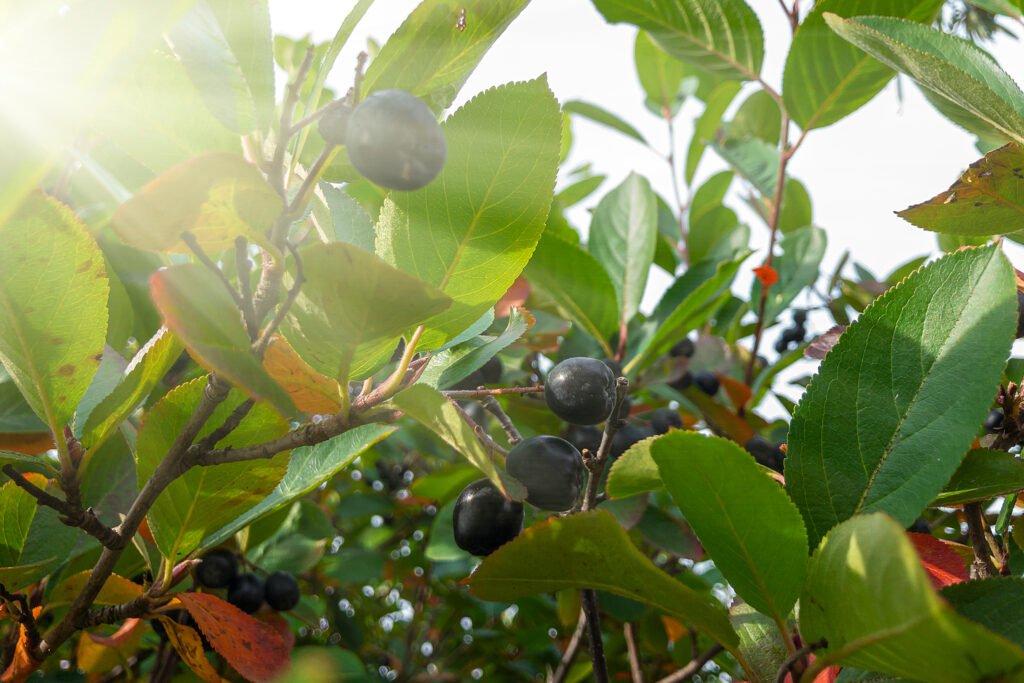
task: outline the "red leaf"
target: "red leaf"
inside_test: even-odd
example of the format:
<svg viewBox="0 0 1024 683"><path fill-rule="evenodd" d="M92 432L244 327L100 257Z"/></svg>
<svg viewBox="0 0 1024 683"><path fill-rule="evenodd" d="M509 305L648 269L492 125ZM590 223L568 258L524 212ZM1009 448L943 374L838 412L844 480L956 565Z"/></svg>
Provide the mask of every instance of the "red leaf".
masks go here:
<svg viewBox="0 0 1024 683"><path fill-rule="evenodd" d="M495 318L503 318L509 316L511 307L515 307L522 308L526 301L530 293L530 286L528 282L524 277L519 276L497 303L495 306Z"/></svg>
<svg viewBox="0 0 1024 683"><path fill-rule="evenodd" d="M295 643L295 636L287 620L280 614L276 612L265 612L257 615L258 619L266 623L277 631L282 638L287 649L290 653L294 649Z"/></svg>
<svg viewBox="0 0 1024 683"><path fill-rule="evenodd" d="M765 289L769 288L779 280L779 276L777 271L771 266L766 264L755 268L752 270Z"/></svg>
<svg viewBox="0 0 1024 683"><path fill-rule="evenodd" d="M211 594L182 593L176 596L190 613L215 650L239 673L255 683L271 680L282 674L289 664L289 651L283 639L276 629Z"/></svg>
<svg viewBox="0 0 1024 683"><path fill-rule="evenodd" d="M951 548L940 540L928 534L908 532L908 536L913 544L935 589L940 589L945 586L968 580L968 575L966 565L959 555Z"/></svg>

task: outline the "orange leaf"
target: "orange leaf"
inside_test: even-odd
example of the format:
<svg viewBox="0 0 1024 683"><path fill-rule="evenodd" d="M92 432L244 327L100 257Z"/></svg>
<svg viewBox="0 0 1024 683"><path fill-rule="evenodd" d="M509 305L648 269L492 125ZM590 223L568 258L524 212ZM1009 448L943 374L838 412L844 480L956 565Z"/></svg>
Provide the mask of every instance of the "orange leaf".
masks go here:
<svg viewBox="0 0 1024 683"><path fill-rule="evenodd" d="M137 533L150 543L156 545L155 539L153 537L148 524L148 518L143 520L143 521L138 528Z"/></svg>
<svg viewBox="0 0 1024 683"><path fill-rule="evenodd" d="M686 636L689 632L686 626L674 618L662 614L661 619L663 624L669 641L674 643Z"/></svg>
<svg viewBox="0 0 1024 683"><path fill-rule="evenodd" d="M182 593L177 596L192 616L213 647L239 674L256 683L270 680L280 675L289 665L289 652L281 635L271 626L249 615L230 604L212 595L195 593Z"/></svg>
<svg viewBox="0 0 1024 683"><path fill-rule="evenodd" d="M840 666L833 665L828 667L823 671L817 675L812 683L834 683L837 679L841 670ZM787 674L785 679L786 683L793 683L792 674ZM816 657L812 654L809 657L809 662L813 663Z"/></svg>
<svg viewBox="0 0 1024 683"><path fill-rule="evenodd" d="M754 434L753 430L747 422L732 411L718 403L698 389L693 388L686 390L686 396L701 410L706 422L712 425L721 433L740 444L745 444Z"/></svg>
<svg viewBox="0 0 1024 683"><path fill-rule="evenodd" d="M908 532L908 536L913 544L935 589L940 589L945 586L968 580L968 574L965 562L953 549L938 539L929 534Z"/></svg>
<svg viewBox="0 0 1024 683"><path fill-rule="evenodd" d="M105 582L94 602L101 605L112 605L127 602L141 595L143 591L142 586L116 574L112 574ZM90 571L86 570L73 575L55 587L52 592L50 598L50 604L70 604L77 595L81 593L90 576Z"/></svg>
<svg viewBox="0 0 1024 683"><path fill-rule="evenodd" d="M41 454L54 447L54 443L49 431L39 433L0 433L0 450L7 450L29 455Z"/></svg>
<svg viewBox="0 0 1024 683"><path fill-rule="evenodd" d="M159 617L159 621L163 625L171 644L182 659L197 676L207 683L230 683L217 673L205 655L201 638L195 629L178 623L168 617Z"/></svg>
<svg viewBox="0 0 1024 683"><path fill-rule="evenodd" d="M496 318L503 318L509 316L511 307L515 307L522 308L526 301L530 293L531 288L528 282L523 276L519 276L502 297L495 306L495 314Z"/></svg>
<svg viewBox="0 0 1024 683"><path fill-rule="evenodd" d="M336 381L316 371L303 360L285 338L274 334L266 350L263 361L264 368L272 378L280 384L290 396L298 409L306 414L333 414L340 411L340 388Z"/></svg>
<svg viewBox="0 0 1024 683"><path fill-rule="evenodd" d="M268 624L277 631L282 638L287 649L290 653L294 649L295 643L295 636L288 621L280 614L276 612L266 612L256 615L256 618Z"/></svg>
<svg viewBox="0 0 1024 683"><path fill-rule="evenodd" d="M754 273L765 289L769 288L779 280L779 276L777 271L771 266L766 264L753 268Z"/></svg>
<svg viewBox="0 0 1024 683"><path fill-rule="evenodd" d="M109 671L126 660L136 648L143 635L145 623L142 619L128 619L112 636L101 636L86 632L79 640L76 659L78 667L88 673L103 673Z"/></svg>
<svg viewBox="0 0 1024 683"><path fill-rule="evenodd" d="M0 678L1 683L21 683L27 680L31 674L43 663L32 658L28 651L29 647L27 635L23 627L18 626L20 633L12 659L7 669ZM38 617L43 607L35 607L32 611L34 616Z"/></svg>
<svg viewBox="0 0 1024 683"><path fill-rule="evenodd" d="M730 399L734 407L739 408L745 406L752 396L751 388L743 382L723 374L716 373L722 387Z"/></svg>

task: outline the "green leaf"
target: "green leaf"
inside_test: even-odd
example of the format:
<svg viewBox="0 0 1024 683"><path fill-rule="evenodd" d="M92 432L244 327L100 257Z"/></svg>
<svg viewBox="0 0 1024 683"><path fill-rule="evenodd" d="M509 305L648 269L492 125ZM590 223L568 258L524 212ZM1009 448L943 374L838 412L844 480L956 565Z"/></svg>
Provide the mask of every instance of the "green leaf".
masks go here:
<svg viewBox="0 0 1024 683"><path fill-rule="evenodd" d="M896 214L918 227L936 232L967 236L984 236L1016 232L1024 229L1024 147L1011 143L990 152L970 166L950 188L925 202L912 206Z"/></svg>
<svg viewBox="0 0 1024 683"><path fill-rule="evenodd" d="M435 562L460 560L468 558L468 553L460 548L455 544L453 517L456 500L450 500L439 509L431 526L429 540L423 555L428 559ZM474 477L467 485L478 478L479 473L474 470Z"/></svg>
<svg viewBox="0 0 1024 683"><path fill-rule="evenodd" d="M777 625L771 618L758 612L752 607L744 603L737 603L730 610L730 620L733 627L738 633L740 641L739 648L749 663L751 671L759 676L751 680L766 681L773 681L788 654Z"/></svg>
<svg viewBox="0 0 1024 683"><path fill-rule="evenodd" d="M787 488L805 518L813 547L833 525L861 512L883 511L909 526L941 490L961 461L990 407L1016 327L1016 294L1012 267L996 246L952 253L917 271L879 297L846 329L811 381L794 414L789 432L786 477Z"/></svg>
<svg viewBox="0 0 1024 683"><path fill-rule="evenodd" d="M648 108L654 113L663 117L671 117L677 114L686 98L695 89L698 80L691 67L671 56L658 46L646 32L639 31L635 42L634 53L634 61L640 83L646 95Z"/></svg>
<svg viewBox="0 0 1024 683"><path fill-rule="evenodd" d="M578 100L571 100L563 103L563 111L588 119L625 135L643 144L647 144L646 140L636 128L618 116L595 104Z"/></svg>
<svg viewBox="0 0 1024 683"><path fill-rule="evenodd" d="M210 254L232 248L238 235L259 243L282 209L282 201L257 168L236 154L217 152L188 159L160 175L118 208L112 219L113 229L126 244L144 250L192 253L181 239L182 232L190 232L201 247Z"/></svg>
<svg viewBox="0 0 1024 683"><path fill-rule="evenodd" d="M41 194L32 194L0 228L0 242L6 246L0 251L0 361L36 415L45 422L51 434L61 434L86 391L99 365L107 328L108 280L102 254L88 230L67 207Z"/></svg>
<svg viewBox="0 0 1024 683"><path fill-rule="evenodd" d="M13 381L8 379L0 383L0 433L40 433L49 431L46 424L41 421L26 401Z"/></svg>
<svg viewBox="0 0 1024 683"><path fill-rule="evenodd" d="M829 13L824 19L836 33L889 66L905 73L922 86L933 91L988 123L1013 140L1024 144L1024 95L1018 86L998 65L991 56L967 40L906 20L881 17L858 17L845 20Z"/></svg>
<svg viewBox="0 0 1024 683"><path fill-rule="evenodd" d="M664 488L664 483L657 465L651 454L651 448L657 437L649 437L636 443L620 456L614 460L609 471L605 489L608 496L614 499L620 499Z"/></svg>
<svg viewBox="0 0 1024 683"><path fill-rule="evenodd" d="M250 340L241 320L241 315L232 298L221 281L205 267L197 264L187 264L164 269L151 276L151 289L153 301L164 317L166 324L189 350L191 355L207 370L216 372L247 392L254 398L269 400L283 415L290 415L295 411L290 396L267 373L250 348Z"/></svg>
<svg viewBox="0 0 1024 683"><path fill-rule="evenodd" d="M510 313L505 329L498 336L485 336L475 337L458 346L439 352L432 357L419 381L435 388L443 388L451 386L464 379L480 368L499 353L525 334L536 321L529 313L514 307Z"/></svg>
<svg viewBox="0 0 1024 683"><path fill-rule="evenodd" d="M781 131L781 112L778 104L765 90L756 90L742 103L728 126L729 134L737 138L750 137L758 138L773 145L778 145Z"/></svg>
<svg viewBox="0 0 1024 683"><path fill-rule="evenodd" d="M702 114L695 123L694 132L688 147L684 170L684 178L687 185L692 184L701 159L708 144L713 140L728 107L740 90L740 83L728 81L717 85L707 98L705 108Z"/></svg>
<svg viewBox="0 0 1024 683"><path fill-rule="evenodd" d="M541 239L525 271L525 275L533 287L552 299L560 315L571 321L589 336L600 343L610 358L613 354L606 340L617 330L616 292L610 278L598 261L587 252L550 234L545 234Z"/></svg>
<svg viewBox="0 0 1024 683"><path fill-rule="evenodd" d="M673 430L652 443L651 455L671 496L710 557L741 598L756 609L773 617L777 623L784 623L801 590L809 552L806 532L799 511L776 481L770 478L749 454L733 442L719 437L708 437L692 431Z"/></svg>
<svg viewBox="0 0 1024 683"><path fill-rule="evenodd" d="M670 348L689 332L698 327L715 313L719 302L730 295L730 286L747 254L735 259L719 263L713 276L703 282L687 295L643 343L636 355L627 365L624 371L628 373L636 369L642 369L658 358L667 353Z"/></svg>
<svg viewBox="0 0 1024 683"><path fill-rule="evenodd" d="M67 560L77 542L81 542L83 549L87 550L97 546L93 538L83 539L80 530L61 523L57 512L51 508L37 505L35 498L8 480L0 489L0 581L9 590L14 591L45 576ZM29 474L28 478L52 495L61 495L54 483L37 474Z"/></svg>
<svg viewBox="0 0 1024 683"><path fill-rule="evenodd" d="M374 252L375 236L373 223L364 208L342 189L328 182L320 182L319 186L325 197L333 229L332 241L346 242L370 252Z"/></svg>
<svg viewBox="0 0 1024 683"><path fill-rule="evenodd" d="M727 131L726 135L718 135L711 145L714 150L724 160L741 176L751 183L763 198L770 198L774 196L778 176L779 154L777 146L758 138L747 137L743 138L732 137Z"/></svg>
<svg viewBox="0 0 1024 683"><path fill-rule="evenodd" d="M763 32L756 14L743 0L689 0L685 2L664 2L660 0L594 0L594 4L609 23L627 22L649 32L653 40L673 56L726 78L742 80L752 80L758 77L764 55Z"/></svg>
<svg viewBox="0 0 1024 683"><path fill-rule="evenodd" d="M448 308L452 302L444 293L412 276L395 269L373 254L350 244L337 242L310 246L300 252L306 279L282 327L285 336L303 359L318 371L343 383L351 379L364 379L389 359L402 332Z"/></svg>
<svg viewBox="0 0 1024 683"><path fill-rule="evenodd" d="M788 233L810 225L812 221L812 206L810 196L802 183L794 178L788 176L785 181L778 226L781 232Z"/></svg>
<svg viewBox="0 0 1024 683"><path fill-rule="evenodd" d="M768 291L764 319L768 325L785 311L804 289L814 284L818 277L820 265L826 249L827 239L825 231L818 227L809 226L784 234L779 244L783 253L772 262L779 275L779 279ZM755 279L752 285L750 301L759 301L762 289L760 281Z"/></svg>
<svg viewBox="0 0 1024 683"><path fill-rule="evenodd" d="M283 477L270 494L256 505L205 538L199 546L199 550L215 547L257 520L276 511L329 480L367 450L392 434L397 428L387 425L368 424L359 426L313 446L300 447L293 450Z"/></svg>
<svg viewBox="0 0 1024 683"><path fill-rule="evenodd" d="M45 455L27 455L22 453L4 450L0 450L0 465L17 464L19 471L30 471L45 474L50 477L57 477L58 471L48 460Z"/></svg>
<svg viewBox="0 0 1024 683"><path fill-rule="evenodd" d="M709 178L694 191L689 208L689 220L692 225L708 212L716 208L722 204L735 176L732 171L726 170L717 173Z"/></svg>
<svg viewBox="0 0 1024 683"><path fill-rule="evenodd" d="M933 506L946 506L987 500L1024 489L1024 462L1013 455L1004 451L985 449L972 449L967 454L942 491L934 500Z"/></svg>
<svg viewBox="0 0 1024 683"><path fill-rule="evenodd" d="M793 121L806 131L831 125L870 101L894 76L892 69L847 43L827 26L823 14L837 12L846 17L857 15L880 15L905 18L918 22L930 22L942 4L941 0L819 0L801 23L795 34L786 60L783 82L783 100Z"/></svg>
<svg viewBox="0 0 1024 683"><path fill-rule="evenodd" d="M809 643L825 637L829 647L817 653L819 664L836 663L920 680L955 683L978 683L995 680L1018 680L1024 663L1024 653L1013 644L956 614L935 592L917 554L900 525L884 514L869 514L846 521L831 532L812 557L801 601L800 625L802 637Z"/></svg>
<svg viewBox="0 0 1024 683"><path fill-rule="evenodd" d="M1010 142L1010 138L987 122L979 118L959 105L939 95L933 91L918 85L918 89L935 109L942 115L956 125L978 137L978 146L984 145L989 148L981 150L983 153Z"/></svg>
<svg viewBox="0 0 1024 683"><path fill-rule="evenodd" d="M552 592L568 588L591 588L626 597L652 606L693 626L734 652L739 639L728 622L727 612L709 595L699 593L661 571L633 545L619 523L607 511L597 510L560 518L556 517L534 525L486 558L468 580L471 592L477 597L487 600L510 601L523 596Z"/></svg>
<svg viewBox="0 0 1024 683"><path fill-rule="evenodd" d="M496 40L527 5L530 0L425 0L413 11L370 63L363 85L363 94L384 89L398 89L408 91L424 100L437 113L449 107L470 75ZM465 11L465 30L456 29L460 11Z"/></svg>
<svg viewBox="0 0 1024 683"><path fill-rule="evenodd" d="M736 212L722 204L705 212L697 219L690 222L687 238L688 251L692 263L716 261L731 257L736 249L746 249L749 242L749 228L745 225L741 225Z"/></svg>
<svg viewBox="0 0 1024 683"><path fill-rule="evenodd" d="M1024 578L1007 576L986 579L966 581L944 587L940 593L960 615L1006 638L1020 647L1024 647L1024 621L1021 617L1024 606Z"/></svg>
<svg viewBox="0 0 1024 683"><path fill-rule="evenodd" d="M0 566L7 567L18 565L34 517L38 507L34 498L11 481L7 481L0 488Z"/></svg>
<svg viewBox="0 0 1024 683"><path fill-rule="evenodd" d="M448 310L428 320L421 344L426 349L436 348L468 327L501 298L522 271L542 234L553 195L561 126L558 104L543 78L532 81L510 84L491 89L471 100L442 125L449 148L446 165L438 178L420 191L393 193L384 204L377 232L377 252L392 265L442 290L455 301Z"/></svg>
<svg viewBox="0 0 1024 683"><path fill-rule="evenodd" d="M95 450L150 393L171 367L183 351L183 347L174 335L162 327L138 352L124 371L122 381L90 413L83 428L82 440L88 450Z"/></svg>
<svg viewBox="0 0 1024 683"><path fill-rule="evenodd" d="M200 0L168 34L168 42L211 111L222 124L236 133L245 134L259 127L269 127L273 103L273 78L269 11L265 2L257 3L239 0ZM256 111L258 98L260 111Z"/></svg>
<svg viewBox="0 0 1024 683"><path fill-rule="evenodd" d="M461 408L434 389L424 384L416 384L397 394L391 401L395 407L430 430L462 455L498 487L513 499L520 500L525 499L525 489L519 482L505 473L500 452L485 447L472 428L460 415Z"/></svg>
<svg viewBox="0 0 1024 683"><path fill-rule="evenodd" d="M622 183L603 197L596 207L590 227L588 248L609 275L616 292L619 305L618 320L621 325L630 321L639 309L654 256L657 233L657 206L656 197L646 178L631 172Z"/></svg>
<svg viewBox="0 0 1024 683"><path fill-rule="evenodd" d="M158 547L164 556L174 561L198 547L205 537L255 506L279 483L288 465L289 454L285 450L272 458L192 468L171 482L159 496L148 514L149 526ZM206 378L200 378L179 386L164 396L146 415L138 435L136 451L137 482L140 489L147 483L187 423L206 386ZM289 424L265 404L257 403L231 434L216 444L218 448L238 448L268 442L287 433ZM217 407L200 432L200 438L216 429L245 398L240 392L233 390L227 399Z"/></svg>

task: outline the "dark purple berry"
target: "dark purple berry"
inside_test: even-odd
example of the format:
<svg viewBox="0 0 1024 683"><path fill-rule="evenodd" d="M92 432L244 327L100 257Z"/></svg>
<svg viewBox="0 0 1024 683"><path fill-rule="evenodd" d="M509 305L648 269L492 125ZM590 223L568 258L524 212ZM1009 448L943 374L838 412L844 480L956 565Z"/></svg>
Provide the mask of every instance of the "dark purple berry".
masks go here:
<svg viewBox="0 0 1024 683"><path fill-rule="evenodd" d="M583 490L585 469L580 452L570 442L554 436L543 435L525 439L510 450L506 458L507 472L526 486L527 492L526 501L538 508L551 511L562 512L573 507Z"/></svg>
<svg viewBox="0 0 1024 683"><path fill-rule="evenodd" d="M287 611L292 609L299 603L300 593L299 585L294 575L283 571L277 571L267 577L264 587L264 599L271 608L278 611Z"/></svg>
<svg viewBox="0 0 1024 683"><path fill-rule="evenodd" d="M202 558L195 570L195 577L200 584L207 588L217 589L227 587L238 575L238 564L235 554L226 549L219 548L206 553Z"/></svg>
<svg viewBox="0 0 1024 683"><path fill-rule="evenodd" d="M487 479L481 479L467 486L459 496L454 507L453 518L454 539L459 548L476 556L487 556L501 546L515 538L521 531L524 517L523 505L509 500Z"/></svg>
<svg viewBox="0 0 1024 683"><path fill-rule="evenodd" d="M607 365L596 359L581 357L575 357L561 362L549 372L545 384L545 400L549 408L558 416L569 423L581 425L592 425L607 420L614 406L615 396L615 377Z"/></svg>
<svg viewBox="0 0 1024 683"><path fill-rule="evenodd" d="M660 435L666 433L671 429L683 429L683 424L679 412L668 408L662 408L655 411L651 417L651 426L655 433Z"/></svg>
<svg viewBox="0 0 1024 683"><path fill-rule="evenodd" d="M985 430L991 433L999 432L1003 429L1005 418L1003 411L1000 409L996 408L991 410L985 421L984 426Z"/></svg>
<svg viewBox="0 0 1024 683"><path fill-rule="evenodd" d="M693 379L699 389L710 396L714 396L718 393L720 386L720 382L715 374L709 371L701 371L694 374Z"/></svg>
<svg viewBox="0 0 1024 683"><path fill-rule="evenodd" d="M227 594L227 601L247 613L252 614L259 610L264 600L264 590L263 583L255 574L241 574L230 584Z"/></svg>

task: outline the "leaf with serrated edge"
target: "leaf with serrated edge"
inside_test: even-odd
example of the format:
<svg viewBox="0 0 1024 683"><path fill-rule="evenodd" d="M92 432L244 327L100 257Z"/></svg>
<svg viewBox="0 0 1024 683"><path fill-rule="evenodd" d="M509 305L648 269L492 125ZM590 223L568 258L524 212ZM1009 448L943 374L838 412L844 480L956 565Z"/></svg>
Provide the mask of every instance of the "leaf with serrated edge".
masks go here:
<svg viewBox="0 0 1024 683"><path fill-rule="evenodd" d="M304 362L283 336L273 335L264 354L263 365L268 374L290 395L298 410L310 414L333 414L339 412L341 408L339 400L340 390L337 381L319 373Z"/></svg>
<svg viewBox="0 0 1024 683"><path fill-rule="evenodd" d="M751 456L734 442L718 437L710 437L691 431L674 430L651 443L651 454L666 488L710 557L741 598L758 610L773 617L777 623L784 623L800 592L809 550L804 525L799 512L777 482L768 477Z"/></svg>
<svg viewBox="0 0 1024 683"><path fill-rule="evenodd" d="M460 345L433 355L418 382L438 388L449 387L462 380L483 366L500 352L521 337L535 324L536 320L527 310L512 306L505 329L497 336L482 336L469 339Z"/></svg>
<svg viewBox="0 0 1024 683"><path fill-rule="evenodd" d="M985 449L972 449L967 454L942 491L933 502L933 506L944 506L983 501L1024 489L1024 461L1005 451Z"/></svg>
<svg viewBox="0 0 1024 683"><path fill-rule="evenodd" d="M634 444L624 453L613 461L607 478L606 491L608 496L615 499L625 498L650 491L663 489L664 485L657 465L651 455L651 446L658 437L649 437Z"/></svg>
<svg viewBox="0 0 1024 683"><path fill-rule="evenodd" d="M950 188L927 201L907 208L896 214L918 227L941 233L984 236L1010 233L1024 230L1024 147L1011 143L990 152L972 164Z"/></svg>
<svg viewBox="0 0 1024 683"><path fill-rule="evenodd" d="M633 599L655 607L690 624L708 635L731 651L735 651L738 639L728 621L727 613L713 597L697 592L661 571L631 543L625 531L609 512L597 510L561 518L553 518L530 527L486 558L467 581L473 594L482 599L504 601L539 593L548 593L568 588L591 588Z"/></svg>
<svg viewBox="0 0 1024 683"><path fill-rule="evenodd" d="M102 253L84 224L64 205L40 193L28 197L13 216L0 226L0 303L0 361L29 405L53 433L60 434L67 425L99 366L107 325L108 280Z"/></svg>
<svg viewBox="0 0 1024 683"><path fill-rule="evenodd" d="M445 121L442 127L448 143L448 158L440 175L420 191L393 193L384 204L377 230L377 251L387 262L443 291L455 301L450 308L428 320L420 346L432 350L463 331L503 296L525 267L542 234L553 195L558 160L561 122L558 104L544 78L496 87L475 97Z"/></svg>
<svg viewBox="0 0 1024 683"><path fill-rule="evenodd" d="M167 617L162 616L158 618L164 629L173 648L194 674L207 683L227 683L227 679L222 678L215 670L206 657L202 640L197 630L179 623Z"/></svg>
<svg viewBox="0 0 1024 683"><path fill-rule="evenodd" d="M900 525L884 514L876 513L852 518L832 530L812 556L800 604L800 631L807 643L826 638L828 647L815 653L825 661L937 683L978 683L995 680L1018 680L1024 667L1024 652L1006 640L956 614L934 591L920 560Z"/></svg>
<svg viewBox="0 0 1024 683"><path fill-rule="evenodd" d="M935 497L959 465L988 409L996 390L1015 331L1017 310L1013 270L997 246L958 251L914 272L877 299L847 328L820 366L795 411L790 426L785 471L787 489L803 514L813 548L832 526L861 512L884 511L908 526Z"/></svg>
<svg viewBox="0 0 1024 683"><path fill-rule="evenodd" d="M169 484L150 510L148 516L150 530L163 556L175 559L190 552L211 532L221 527L259 503L280 482L288 463L288 451L283 451L272 458L192 468ZM138 483L140 488L149 480L187 422L206 385L206 378L200 378L173 389L147 413L138 435L136 454ZM232 447L237 448L267 442L288 432L288 423L265 404L257 403L234 431L217 444L218 448ZM199 434L200 438L219 426L245 398L234 389L226 400L218 406Z"/></svg>

